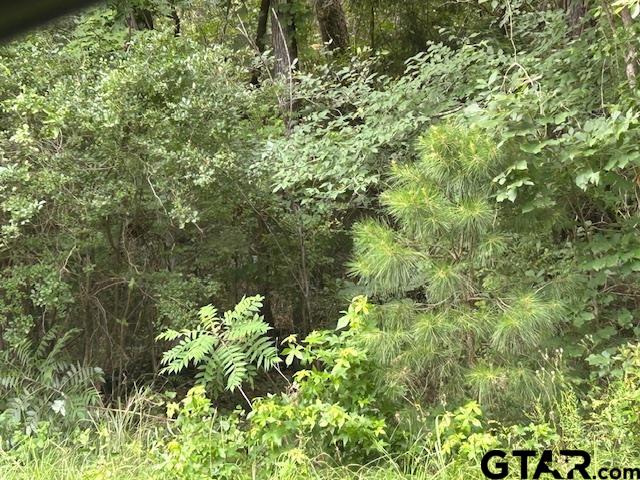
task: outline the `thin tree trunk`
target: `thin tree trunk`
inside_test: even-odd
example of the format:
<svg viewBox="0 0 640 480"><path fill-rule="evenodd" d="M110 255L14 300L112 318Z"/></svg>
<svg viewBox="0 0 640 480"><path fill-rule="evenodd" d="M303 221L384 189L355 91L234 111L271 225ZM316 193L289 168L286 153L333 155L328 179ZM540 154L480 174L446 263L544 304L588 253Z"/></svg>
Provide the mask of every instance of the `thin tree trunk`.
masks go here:
<svg viewBox="0 0 640 480"><path fill-rule="evenodd" d="M255 46L261 55L265 50L265 39L269 14L270 4L271 4L270 0L261 0L255 40ZM255 85L259 85L258 72L255 68L252 73L251 84Z"/></svg>
<svg viewBox="0 0 640 480"><path fill-rule="evenodd" d="M313 0L315 13L319 26L321 37L330 50L345 49L349 46L349 37L346 18L342 4L342 0Z"/></svg>
<svg viewBox="0 0 640 480"><path fill-rule="evenodd" d="M91 282L90 273L85 273L84 283L80 291L82 296L81 300L83 320L83 365L89 365L91 362L92 338L93 334L92 329L92 315L89 294L90 296ZM91 265L90 257L88 255L83 258L85 266Z"/></svg>
<svg viewBox="0 0 640 480"><path fill-rule="evenodd" d="M258 26L257 26L255 43L257 48L260 53L263 53L265 49L265 37L267 29L267 23L269 14L270 4L271 4L270 0L261 0L259 15L258 20Z"/></svg>
<svg viewBox="0 0 640 480"><path fill-rule="evenodd" d="M301 216L300 218L298 230L300 245L300 253L301 257L300 274L303 298L303 330L306 334L310 331L312 322L311 314L310 293L310 279L307 264L307 254L305 242L305 233Z"/></svg>
<svg viewBox="0 0 640 480"><path fill-rule="evenodd" d="M279 101L284 120L287 135L291 131L293 112L295 110L293 90L293 72L296 67L298 55L295 18L291 10L292 0L271 0L271 26L272 46L275 58L274 77L283 79L288 91L285 96L280 97Z"/></svg>
<svg viewBox="0 0 640 480"><path fill-rule="evenodd" d="M146 30L144 29L153 30L154 28L154 21L152 12L146 9L134 9L127 17L126 21L129 28L130 32L134 30Z"/></svg>
<svg viewBox="0 0 640 480"><path fill-rule="evenodd" d="M571 35L576 38L582 34L584 28L583 19L587 9L586 10L585 0L563 0L563 8L567 15L568 21L571 31Z"/></svg>
<svg viewBox="0 0 640 480"><path fill-rule="evenodd" d="M174 36L180 36L181 30L181 20L178 14L177 9L175 5L172 5L171 10L171 18L173 19L174 25Z"/></svg>
<svg viewBox="0 0 640 480"><path fill-rule="evenodd" d="M370 21L369 26L370 46L372 52L375 51L375 7L373 3L372 2L370 9Z"/></svg>
<svg viewBox="0 0 640 480"><path fill-rule="evenodd" d="M226 4L224 20L223 26L221 34L221 41L222 41L226 38L226 34L229 21L229 16L231 8L231 0L227 0L227 4Z"/></svg>
<svg viewBox="0 0 640 480"><path fill-rule="evenodd" d="M632 89L636 87L636 73L637 51L631 40L629 41L627 47L627 51L625 54L625 70L628 82ZM621 12L621 16L624 27L628 34L632 36L633 26L633 21L628 7L624 7Z"/></svg>
<svg viewBox="0 0 640 480"><path fill-rule="evenodd" d="M259 289L264 298L262 311L264 319L267 323L275 327L274 318L271 301L272 294L271 273L269 266L273 264L267 243L267 238L269 234L269 229L263 216L259 213L256 218L258 227L257 232L256 253L258 257L258 269L260 281Z"/></svg>
<svg viewBox="0 0 640 480"><path fill-rule="evenodd" d="M284 76L289 79L294 68L298 55L295 34L295 20L290 10L291 0L271 0L271 15L272 45L276 61L275 72L275 76Z"/></svg>

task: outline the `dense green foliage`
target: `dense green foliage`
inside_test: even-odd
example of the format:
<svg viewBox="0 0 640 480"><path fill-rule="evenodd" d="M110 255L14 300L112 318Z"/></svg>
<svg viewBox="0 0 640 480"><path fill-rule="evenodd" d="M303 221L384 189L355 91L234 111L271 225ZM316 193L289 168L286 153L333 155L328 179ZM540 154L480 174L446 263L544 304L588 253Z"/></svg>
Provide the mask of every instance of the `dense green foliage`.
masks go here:
<svg viewBox="0 0 640 480"><path fill-rule="evenodd" d="M370 292L384 298L397 297L401 300L385 304L381 317L381 330L372 336L373 348L391 372L405 368L404 382L429 392L429 396L448 402L471 394L489 408L497 403L523 405L543 395L549 398L557 384L536 373L543 360L539 352L559 330L567 301L565 278L555 277L544 282L524 276L520 279L508 252L529 241L526 236L518 237L510 231L491 196L492 180L504 165L493 142L481 130L471 131L445 122L429 129L429 134L421 139L422 159L410 165L393 165L390 180L392 186L379 197L397 228L375 218L355 225L355 257L351 271L360 278Z"/></svg>
<svg viewBox="0 0 640 480"><path fill-rule="evenodd" d="M408 478L481 478L479 459L490 448L589 449L597 466L634 465L640 451L640 235L640 108L637 89L638 2L456 2L352 0L189 1L127 0L104 4L57 21L0 47L0 477L9 479Z"/></svg>

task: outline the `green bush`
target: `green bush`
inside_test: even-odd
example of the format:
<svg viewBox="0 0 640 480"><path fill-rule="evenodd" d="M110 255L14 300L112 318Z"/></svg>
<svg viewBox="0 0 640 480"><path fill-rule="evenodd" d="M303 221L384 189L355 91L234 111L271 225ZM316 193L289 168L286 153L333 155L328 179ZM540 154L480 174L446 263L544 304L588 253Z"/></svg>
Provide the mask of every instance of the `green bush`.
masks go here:
<svg viewBox="0 0 640 480"><path fill-rule="evenodd" d="M169 418L176 416L176 420L171 427L173 436L159 447L161 459L161 467L167 478L203 480L213 478L232 479L241 477L243 463L246 463L246 449L247 435L239 427L240 418L234 414L220 416L212 407L210 400L206 398L204 386L196 386L190 390L180 404L170 403L166 412Z"/></svg>
<svg viewBox="0 0 640 480"><path fill-rule="evenodd" d="M376 383L377 375L374 363L369 360L369 352L362 346L361 335L372 326L368 315L370 308L365 297L356 297L340 320L336 331L313 331L300 343L294 335L285 340L288 345L283 351L286 363L290 364L296 359L307 368L297 371L287 393L272 395L254 402L252 411L247 415L251 425L249 433L254 443L271 448L276 452L294 448L303 449L313 456L328 452L338 461L367 458L373 454L382 452L386 444L387 426L385 415L390 413L388 393Z"/></svg>

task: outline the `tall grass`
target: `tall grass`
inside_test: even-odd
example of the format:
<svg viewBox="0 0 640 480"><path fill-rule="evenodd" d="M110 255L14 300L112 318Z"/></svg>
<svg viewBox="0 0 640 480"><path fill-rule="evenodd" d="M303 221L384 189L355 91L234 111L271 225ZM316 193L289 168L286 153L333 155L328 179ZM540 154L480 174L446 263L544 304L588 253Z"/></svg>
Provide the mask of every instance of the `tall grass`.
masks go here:
<svg viewBox="0 0 640 480"><path fill-rule="evenodd" d="M49 434L45 428L34 436L21 438L14 448L0 451L0 480L177 480L162 466L163 441L174 437L171 422L157 410L162 404L151 391L140 388L123 401L110 408L103 407L95 408L86 422L69 435ZM588 413L583 410L584 403L571 394L565 395L552 410L543 413L526 428L545 433L529 435L525 440L536 443L528 445L507 441L503 450L526 447L539 451L545 448L585 449L592 457L591 473L602 467L640 467L639 417L637 400L640 396L635 385L621 384L596 404L601 408ZM310 459L302 449L293 449L275 458L259 458L252 464L247 461L237 480L343 480L384 480L388 479L413 480L483 480L479 459L457 454L444 455L439 436L434 436L426 424L417 428L402 454L386 454L365 465L336 466L329 454ZM564 472L572 466L565 464L558 467ZM518 472L518 466L512 465L511 472ZM553 418L552 424L544 423Z"/></svg>
<svg viewBox="0 0 640 480"><path fill-rule="evenodd" d="M153 454L134 439L119 451L88 451L80 446L50 441L42 445L34 444L15 453L0 452L0 479L5 480L155 480L172 478L160 469ZM372 465L335 467L319 462L310 462L304 466L282 463L267 478L271 480L386 480L390 479L411 480L485 480L478 463L460 459L441 465L434 462L427 462L410 473L398 463L388 458L380 458ZM636 456L619 456L617 452L600 450L592 445L584 445L583 448L591 452L594 463L592 471L602 466L640 466ZM241 477L249 480L266 478L262 473L264 465L256 465ZM145 436L145 432L137 432L135 436Z"/></svg>

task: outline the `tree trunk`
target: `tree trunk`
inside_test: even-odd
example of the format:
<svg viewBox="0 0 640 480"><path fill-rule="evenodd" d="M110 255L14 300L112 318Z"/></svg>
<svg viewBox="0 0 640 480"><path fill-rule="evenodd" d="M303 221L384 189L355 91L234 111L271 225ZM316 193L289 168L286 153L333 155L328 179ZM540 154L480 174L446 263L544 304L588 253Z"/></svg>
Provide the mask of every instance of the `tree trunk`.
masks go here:
<svg viewBox="0 0 640 480"><path fill-rule="evenodd" d="M174 36L178 37L181 33L181 20L178 14L177 9L175 5L172 5L171 10L171 17L174 23Z"/></svg>
<svg viewBox="0 0 640 480"><path fill-rule="evenodd" d="M126 21L130 31L137 30L146 30L144 29L153 30L154 28L154 23L153 14L150 10L144 9L139 9L137 8L132 10L130 14L127 16Z"/></svg>
<svg viewBox="0 0 640 480"><path fill-rule="evenodd" d="M276 62L274 72L276 76L284 76L289 80L298 56L295 29L296 29L294 16L291 10L292 0L271 0L271 15L272 45Z"/></svg>
<svg viewBox="0 0 640 480"><path fill-rule="evenodd" d="M563 0L563 8L566 13L572 36L576 38L580 36L584 28L583 19L587 9L586 10L585 0Z"/></svg>
<svg viewBox="0 0 640 480"><path fill-rule="evenodd" d="M256 253L258 261L259 292L264 298L262 311L265 322L275 327L274 317L271 302L272 292L271 277L273 276L269 266L273 264L268 245L268 237L270 233L269 228L265 219L259 212L256 218L258 227L257 232Z"/></svg>
<svg viewBox="0 0 640 480"><path fill-rule="evenodd" d="M255 46L259 54L263 53L265 49L265 39L270 6L270 0L261 0L255 39ZM258 72L255 68L252 73L251 84L258 86L259 84Z"/></svg>
<svg viewBox="0 0 640 480"><path fill-rule="evenodd" d="M345 49L349 46L349 37L346 18L342 4L342 0L313 0L315 13L319 26L321 37L330 50Z"/></svg>
<svg viewBox="0 0 640 480"><path fill-rule="evenodd" d="M283 116L286 134L290 134L293 124L293 113L296 108L293 90L293 72L296 66L298 56L295 18L292 11L293 0L271 0L271 26L272 46L275 58L274 77L283 79L287 89L285 94L278 99Z"/></svg>
<svg viewBox="0 0 640 480"><path fill-rule="evenodd" d="M373 3L372 2L370 9L369 35L370 39L370 47L372 52L376 51L375 50L375 7Z"/></svg>
<svg viewBox="0 0 640 480"><path fill-rule="evenodd" d="M263 53L265 49L265 37L267 29L267 24L270 6L271 4L270 0L261 0L256 33L255 44L259 52Z"/></svg>
<svg viewBox="0 0 640 480"><path fill-rule="evenodd" d="M629 84L633 90L636 85L636 72L637 52L635 47L632 42L633 32L633 21L628 7L624 7L621 12L621 16L624 27L627 33L630 35L631 39L627 45L627 51L625 54L625 71Z"/></svg>

